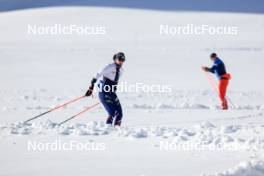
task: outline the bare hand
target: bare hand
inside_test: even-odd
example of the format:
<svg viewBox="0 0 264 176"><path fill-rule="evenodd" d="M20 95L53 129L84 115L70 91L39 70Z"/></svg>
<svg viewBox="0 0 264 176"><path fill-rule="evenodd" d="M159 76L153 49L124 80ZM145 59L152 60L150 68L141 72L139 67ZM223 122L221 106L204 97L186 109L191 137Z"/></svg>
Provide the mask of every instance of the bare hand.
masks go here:
<svg viewBox="0 0 264 176"><path fill-rule="evenodd" d="M202 68L203 71L208 72L209 70L209 68L204 66Z"/></svg>

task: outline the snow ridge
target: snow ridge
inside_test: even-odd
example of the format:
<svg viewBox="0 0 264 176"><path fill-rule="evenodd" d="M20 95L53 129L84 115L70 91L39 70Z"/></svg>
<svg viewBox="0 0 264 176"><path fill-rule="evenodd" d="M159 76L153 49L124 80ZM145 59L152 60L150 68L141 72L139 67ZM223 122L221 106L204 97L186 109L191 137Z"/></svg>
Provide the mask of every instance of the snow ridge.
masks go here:
<svg viewBox="0 0 264 176"><path fill-rule="evenodd" d="M80 123L58 126L58 124L48 120L49 121L38 123L28 123L26 124L22 123L0 124L0 133L7 135L30 135L35 134L40 135L51 134L69 136L67 135L88 136L99 136L108 135L113 137L117 137L133 139L156 139L157 141L168 140L176 144L182 144L187 142L193 144L199 144L217 146L227 145L231 147L240 147L234 149L249 150L253 150L264 149L264 125L251 125L247 126L237 125L217 125L209 122L205 122L189 127L183 127L181 128L161 126L125 127L115 128L107 125L102 121L93 121L86 124ZM246 136L238 135L242 133L247 134ZM248 134L253 137L248 138Z"/></svg>

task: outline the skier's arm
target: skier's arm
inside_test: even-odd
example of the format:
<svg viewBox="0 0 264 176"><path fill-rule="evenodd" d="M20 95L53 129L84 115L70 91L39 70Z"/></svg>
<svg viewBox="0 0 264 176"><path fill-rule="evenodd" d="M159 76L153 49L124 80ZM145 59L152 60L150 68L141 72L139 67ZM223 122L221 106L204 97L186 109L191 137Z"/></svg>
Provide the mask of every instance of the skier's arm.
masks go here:
<svg viewBox="0 0 264 176"><path fill-rule="evenodd" d="M213 65L212 67L207 69L208 72L215 73L215 71L217 67L217 65Z"/></svg>
<svg viewBox="0 0 264 176"><path fill-rule="evenodd" d="M91 84L88 89L86 93L85 92L85 96L89 96L93 94L92 93L94 88L94 84L95 84L97 80L94 78L93 78L91 82Z"/></svg>
<svg viewBox="0 0 264 176"><path fill-rule="evenodd" d="M101 70L95 74L91 81L91 83L88 90L87 91L85 95L86 96L90 96L92 93L94 88L94 84L96 83L98 79L106 73L108 69L108 66L105 67Z"/></svg>
<svg viewBox="0 0 264 176"><path fill-rule="evenodd" d="M203 66L202 69L207 72L215 73L216 68L217 70L217 65L213 65L211 68Z"/></svg>
<svg viewBox="0 0 264 176"><path fill-rule="evenodd" d="M105 66L104 68L100 70L94 75L92 80L95 80L94 84L95 82L96 84L96 82L99 78L103 76L109 72L109 67L110 69L109 65Z"/></svg>
<svg viewBox="0 0 264 176"><path fill-rule="evenodd" d="M91 84L89 88L93 89L94 87L94 85L97 81L96 77L95 79L94 77L91 81Z"/></svg>

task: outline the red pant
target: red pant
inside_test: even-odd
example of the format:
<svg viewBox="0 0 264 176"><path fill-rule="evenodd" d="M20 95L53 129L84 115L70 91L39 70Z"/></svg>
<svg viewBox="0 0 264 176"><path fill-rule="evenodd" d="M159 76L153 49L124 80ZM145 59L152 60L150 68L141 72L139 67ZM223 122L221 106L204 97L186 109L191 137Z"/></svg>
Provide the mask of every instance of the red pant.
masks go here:
<svg viewBox="0 0 264 176"><path fill-rule="evenodd" d="M230 74L226 74L221 77L224 78L219 81L219 95L222 105L222 109L228 109L228 103L225 97L226 95L227 87L229 82L230 76Z"/></svg>

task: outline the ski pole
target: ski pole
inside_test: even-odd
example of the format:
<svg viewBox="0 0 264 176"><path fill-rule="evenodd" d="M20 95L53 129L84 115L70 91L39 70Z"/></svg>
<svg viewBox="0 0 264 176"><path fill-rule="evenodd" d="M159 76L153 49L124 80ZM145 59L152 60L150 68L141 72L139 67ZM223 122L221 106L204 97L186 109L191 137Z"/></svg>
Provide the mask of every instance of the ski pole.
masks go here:
<svg viewBox="0 0 264 176"><path fill-rule="evenodd" d="M101 103L99 102L96 103L86 108L80 112L65 120L59 123L58 126L59 126L69 121L82 114L95 107Z"/></svg>
<svg viewBox="0 0 264 176"><path fill-rule="evenodd" d="M58 105L51 109L38 115L28 119L29 120L27 120L22 123L26 123L38 118L39 117L40 117L53 111L60 108L65 106L69 104L77 101L85 97L86 96L80 96L82 97L78 97L69 101L66 102L60 105Z"/></svg>
<svg viewBox="0 0 264 176"><path fill-rule="evenodd" d="M211 78L207 72L204 72L206 76L209 81L209 82L215 91L218 96L219 94L218 89L216 85L216 84L212 78L212 76Z"/></svg>
<svg viewBox="0 0 264 176"><path fill-rule="evenodd" d="M228 96L226 96L226 97L229 102L233 107L234 109L235 107L235 105L234 104Z"/></svg>

